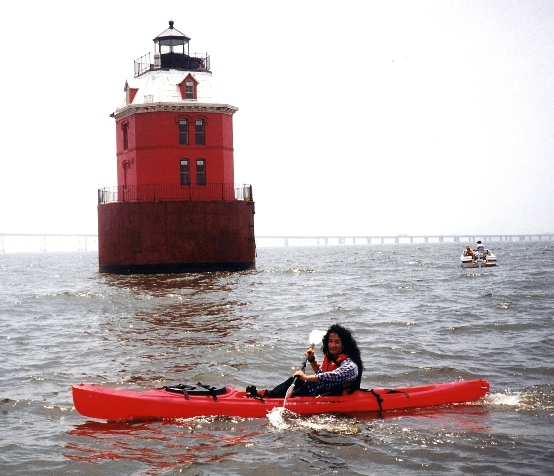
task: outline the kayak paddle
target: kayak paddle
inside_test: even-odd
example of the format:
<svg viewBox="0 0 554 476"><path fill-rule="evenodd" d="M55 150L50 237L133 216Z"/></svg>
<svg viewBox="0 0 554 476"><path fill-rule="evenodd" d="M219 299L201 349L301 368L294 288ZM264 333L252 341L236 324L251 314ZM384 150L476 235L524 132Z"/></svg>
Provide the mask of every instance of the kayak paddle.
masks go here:
<svg viewBox="0 0 554 476"><path fill-rule="evenodd" d="M313 349L315 345L321 342L326 333L325 331L317 330L313 330L309 336L310 348ZM289 387L286 393L283 405L284 407L286 400L294 390L295 384L299 376L296 376L293 380L292 384ZM308 358L308 353L304 358L300 370L304 371Z"/></svg>

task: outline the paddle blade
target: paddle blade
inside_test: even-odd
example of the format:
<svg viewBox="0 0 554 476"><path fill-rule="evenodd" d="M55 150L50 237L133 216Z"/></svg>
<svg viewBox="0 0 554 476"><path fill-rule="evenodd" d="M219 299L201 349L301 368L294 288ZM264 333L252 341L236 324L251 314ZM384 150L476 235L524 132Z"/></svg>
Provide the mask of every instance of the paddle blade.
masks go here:
<svg viewBox="0 0 554 476"><path fill-rule="evenodd" d="M287 390L285 396L285 400L291 395L294 390L294 384L292 384Z"/></svg>
<svg viewBox="0 0 554 476"><path fill-rule="evenodd" d="M292 393L294 391L295 385L296 382L298 377L295 377L292 383L287 390L285 397L285 403L286 401L286 400Z"/></svg>
<svg viewBox="0 0 554 476"><path fill-rule="evenodd" d="M309 341L312 346L316 346L315 345L320 343L327 332L319 330L314 330L310 333L309 337Z"/></svg>

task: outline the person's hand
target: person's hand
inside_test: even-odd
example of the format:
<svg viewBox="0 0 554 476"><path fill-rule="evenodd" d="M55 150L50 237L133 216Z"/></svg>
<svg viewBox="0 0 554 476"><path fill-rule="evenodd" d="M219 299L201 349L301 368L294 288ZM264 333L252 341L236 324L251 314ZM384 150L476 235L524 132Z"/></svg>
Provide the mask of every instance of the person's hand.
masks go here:
<svg viewBox="0 0 554 476"><path fill-rule="evenodd" d="M301 370L297 370L293 375L293 377L299 377L300 380L304 381L306 379L307 375Z"/></svg>
<svg viewBox="0 0 554 476"><path fill-rule="evenodd" d="M314 353L314 349L310 348L305 352L305 355L307 355L307 358L308 362L312 362L315 358Z"/></svg>

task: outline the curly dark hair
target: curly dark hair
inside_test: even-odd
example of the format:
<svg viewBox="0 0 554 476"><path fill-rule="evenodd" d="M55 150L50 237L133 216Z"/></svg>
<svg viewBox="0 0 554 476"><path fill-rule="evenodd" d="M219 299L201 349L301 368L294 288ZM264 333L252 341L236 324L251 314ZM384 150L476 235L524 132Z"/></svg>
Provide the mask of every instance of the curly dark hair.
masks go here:
<svg viewBox="0 0 554 476"><path fill-rule="evenodd" d="M364 369L360 351L358 347L357 343L350 330L339 324L334 324L330 326L322 340L322 352L326 355L328 359L331 359L331 355L328 347L329 335L333 333L337 334L341 339L343 347L343 352L358 366L358 376L355 382L355 387L359 389L361 381L363 369Z"/></svg>

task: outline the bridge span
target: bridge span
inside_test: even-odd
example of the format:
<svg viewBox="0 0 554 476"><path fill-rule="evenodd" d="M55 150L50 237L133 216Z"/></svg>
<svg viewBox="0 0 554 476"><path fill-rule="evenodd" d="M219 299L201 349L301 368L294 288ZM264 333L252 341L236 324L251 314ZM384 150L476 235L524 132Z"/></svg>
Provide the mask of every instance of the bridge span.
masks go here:
<svg viewBox="0 0 554 476"><path fill-rule="evenodd" d="M476 235L472 234L448 235L297 235L256 235L257 246L272 245L282 246L297 245L346 245L377 244L426 243L461 242L474 245L477 240L481 240L485 243L489 242L524 241L553 241L554 233L543 233L541 234L496 234ZM98 236L94 234L14 234L0 233L0 253L15 251L39 252L54 251L98 251Z"/></svg>
<svg viewBox="0 0 554 476"><path fill-rule="evenodd" d="M292 235L256 236L257 242L279 242L285 246L298 243L311 243L319 245L340 244L382 244L389 243L393 244L408 243L435 243L452 242L456 243L461 242L474 245L478 239L485 243L490 242L515 241L553 241L554 233L543 233L541 234L497 234L477 235L473 234L447 235L362 235L326 235L296 236Z"/></svg>
<svg viewBox="0 0 554 476"><path fill-rule="evenodd" d="M14 251L33 252L37 251L41 252L52 251L97 251L98 247L98 238L96 234L34 234L16 233L14 234L0 233L0 253L4 253Z"/></svg>

